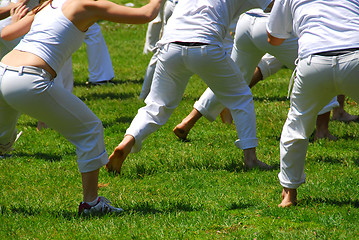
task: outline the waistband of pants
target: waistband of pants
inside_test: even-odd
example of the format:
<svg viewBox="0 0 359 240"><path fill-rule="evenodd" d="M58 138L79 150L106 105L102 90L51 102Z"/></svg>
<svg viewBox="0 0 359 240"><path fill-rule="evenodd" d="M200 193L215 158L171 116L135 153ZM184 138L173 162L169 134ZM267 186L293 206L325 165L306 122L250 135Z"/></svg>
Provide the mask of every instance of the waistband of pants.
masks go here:
<svg viewBox="0 0 359 240"><path fill-rule="evenodd" d="M317 53L316 53L312 55L327 56L337 56L349 53L356 51L358 51L359 49L359 48L348 48L350 49L345 49L329 51Z"/></svg>
<svg viewBox="0 0 359 240"><path fill-rule="evenodd" d="M177 42L172 42L172 43L183 46L191 46L189 47L196 46L202 46L209 45L208 43L192 42L179 42L175 41Z"/></svg>
<svg viewBox="0 0 359 240"><path fill-rule="evenodd" d="M50 78L50 80L53 80L53 78L51 74L45 70L39 67L31 66L21 66L17 67L9 66L5 64L0 62L0 67L4 68L6 70L14 71L19 73L20 76L23 73L25 73L37 75Z"/></svg>

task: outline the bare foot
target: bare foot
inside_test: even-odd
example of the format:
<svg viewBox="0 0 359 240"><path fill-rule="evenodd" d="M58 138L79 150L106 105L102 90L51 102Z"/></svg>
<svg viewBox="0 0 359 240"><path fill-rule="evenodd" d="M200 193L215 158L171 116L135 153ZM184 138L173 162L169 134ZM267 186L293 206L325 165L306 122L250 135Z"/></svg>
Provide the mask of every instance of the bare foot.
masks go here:
<svg viewBox="0 0 359 240"><path fill-rule="evenodd" d="M327 139L331 141L336 141L337 139L338 138L333 135L329 133L331 132L328 131L324 132L317 131L314 137L314 141L316 141L320 139L324 139L323 138Z"/></svg>
<svg viewBox="0 0 359 240"><path fill-rule="evenodd" d="M198 110L194 108L188 116L182 120L182 122L176 126L173 130L174 134L180 139L182 140L186 140L187 138L187 136L192 128L196 123L202 116L202 115Z"/></svg>
<svg viewBox="0 0 359 240"><path fill-rule="evenodd" d="M37 131L41 131L43 129L47 129L48 127L44 122L38 121L37 126Z"/></svg>
<svg viewBox="0 0 359 240"><path fill-rule="evenodd" d="M255 160L245 161L245 167L248 169L252 169L257 168L263 170L270 170L272 167L265 163L257 159L253 159Z"/></svg>
<svg viewBox="0 0 359 240"><path fill-rule="evenodd" d="M298 190L294 189L283 188L282 195L282 202L277 206L283 208L288 207L293 205L294 207L297 203L297 191Z"/></svg>
<svg viewBox="0 0 359 240"><path fill-rule="evenodd" d="M114 152L110 155L109 160L109 161L106 165L106 170L107 168L108 172L113 172L119 174L121 170L123 162L124 162L131 150L135 142L135 141L134 137L130 135L126 135L125 137L119 145L115 148Z"/></svg>
<svg viewBox="0 0 359 240"><path fill-rule="evenodd" d="M177 125L173 130L174 134L180 139L182 140L186 140L187 138L187 136L191 128L188 129L185 124L181 123Z"/></svg>
<svg viewBox="0 0 359 240"><path fill-rule="evenodd" d="M352 121L357 121L359 117L359 116L353 115L352 115L348 113L344 110L340 111L334 111L333 109L333 113L332 120L336 121L340 121L348 123Z"/></svg>
<svg viewBox="0 0 359 240"><path fill-rule="evenodd" d="M257 159L256 152L256 148L250 148L248 149L244 149L244 161L245 167L249 169L258 168L264 170L270 170L272 167L261 161Z"/></svg>
<svg viewBox="0 0 359 240"><path fill-rule="evenodd" d="M222 122L227 124L231 124L233 123L233 119L230 111L228 108L224 108L220 114L220 116L222 120Z"/></svg>

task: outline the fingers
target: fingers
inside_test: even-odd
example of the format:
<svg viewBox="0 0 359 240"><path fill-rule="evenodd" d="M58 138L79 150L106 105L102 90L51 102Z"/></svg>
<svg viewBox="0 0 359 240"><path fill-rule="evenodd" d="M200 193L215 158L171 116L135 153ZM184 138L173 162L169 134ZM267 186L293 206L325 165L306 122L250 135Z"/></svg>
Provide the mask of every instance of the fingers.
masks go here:
<svg viewBox="0 0 359 240"><path fill-rule="evenodd" d="M11 8L10 14L12 18L12 22L16 22L20 20L22 18L28 13L28 9L25 4L22 4L17 7L12 9Z"/></svg>

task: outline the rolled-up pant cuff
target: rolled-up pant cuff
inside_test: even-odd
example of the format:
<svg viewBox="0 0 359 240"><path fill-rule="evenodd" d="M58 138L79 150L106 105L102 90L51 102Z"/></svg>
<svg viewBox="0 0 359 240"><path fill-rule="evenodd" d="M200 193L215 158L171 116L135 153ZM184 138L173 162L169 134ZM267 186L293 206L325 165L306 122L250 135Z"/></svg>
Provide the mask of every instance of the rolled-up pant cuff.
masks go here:
<svg viewBox="0 0 359 240"><path fill-rule="evenodd" d="M243 150L245 149L254 148L258 146L258 140L257 138L253 138L251 139L247 139L237 140L235 141L235 145L239 148Z"/></svg>

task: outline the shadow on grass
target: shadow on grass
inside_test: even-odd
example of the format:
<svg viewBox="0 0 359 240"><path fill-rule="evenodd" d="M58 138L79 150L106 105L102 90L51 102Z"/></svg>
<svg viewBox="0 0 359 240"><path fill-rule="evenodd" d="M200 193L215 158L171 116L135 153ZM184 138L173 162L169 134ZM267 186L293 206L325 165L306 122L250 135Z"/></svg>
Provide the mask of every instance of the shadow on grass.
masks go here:
<svg viewBox="0 0 359 240"><path fill-rule="evenodd" d="M172 202L166 206L162 207L165 209L158 209L147 202L143 202L138 204L134 206L130 209L133 213L134 212L140 213L144 215L149 214L161 213L180 212L190 212L197 211L201 210L201 208L195 207L190 204L190 203L179 201L174 201Z"/></svg>
<svg viewBox="0 0 359 240"><path fill-rule="evenodd" d="M107 127L111 127L116 123L131 123L133 119L133 117L132 117L120 116L122 117L117 117L115 120L111 121L102 121L102 123L105 128Z"/></svg>
<svg viewBox="0 0 359 240"><path fill-rule="evenodd" d="M271 168L267 170L268 169L260 169L258 168L250 169L246 167L245 166L241 161L233 161L232 159L232 161L225 165L224 168L217 167L215 168L211 168L214 170L219 170L223 169L230 172L246 172L258 170L259 171L269 171L278 170L279 168L279 163L277 163L270 165Z"/></svg>
<svg viewBox="0 0 359 240"><path fill-rule="evenodd" d="M130 93L108 92L104 93L92 92L80 96L79 98L83 101L86 101L100 99L125 99L134 98L135 96L135 94L134 93Z"/></svg>
<svg viewBox="0 0 359 240"><path fill-rule="evenodd" d="M21 157L29 157L33 158L42 159L46 161L53 162L57 162L62 160L62 157L58 155L53 154L39 153L29 154L27 153L17 152L12 156Z"/></svg>
<svg viewBox="0 0 359 240"><path fill-rule="evenodd" d="M324 198L313 197L315 198L310 197L306 197L300 200L299 199L299 204L302 205L324 204L326 204L338 206L343 206L350 205L356 208L359 208L359 201L358 199L352 200L351 199L345 200L341 200L326 198L322 197Z"/></svg>
<svg viewBox="0 0 359 240"><path fill-rule="evenodd" d="M257 96L253 97L254 102L255 101L262 102L276 102L289 101L286 96L280 96L282 97L277 96L265 97L258 97Z"/></svg>
<svg viewBox="0 0 359 240"><path fill-rule="evenodd" d="M85 87L91 88L94 87L109 86L113 85L130 84L143 84L144 80L143 78L139 79L126 79L122 80L116 79L111 80L111 82L110 84L98 85L89 85L88 82L89 79L88 78L86 82L76 82L75 81L74 86Z"/></svg>
<svg viewBox="0 0 359 240"><path fill-rule="evenodd" d="M4 213L9 212L13 214L18 214L26 216L36 216L46 214L44 215L49 214L52 216L56 217L60 217L64 219L71 220L76 217L78 216L76 211L65 211L63 210L59 211L55 211L47 209L44 209L39 206L36 208L32 206L28 206L24 207L23 206L17 207L11 206L13 207L8 207L1 205L0 206L0 210L1 215L6 214Z"/></svg>
<svg viewBox="0 0 359 240"><path fill-rule="evenodd" d="M252 204L241 203L235 202L236 203L231 203L228 208L228 210L244 209L246 209L253 206Z"/></svg>

